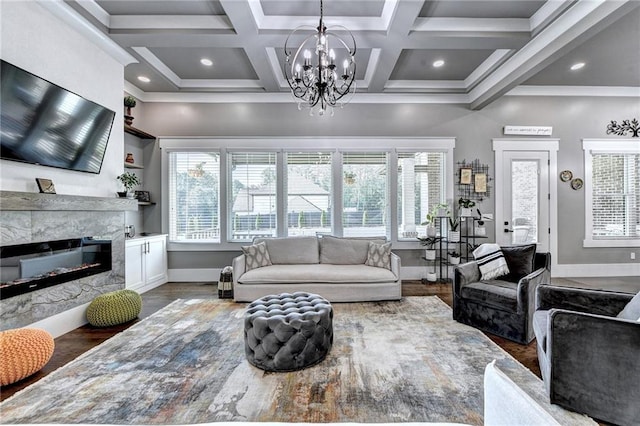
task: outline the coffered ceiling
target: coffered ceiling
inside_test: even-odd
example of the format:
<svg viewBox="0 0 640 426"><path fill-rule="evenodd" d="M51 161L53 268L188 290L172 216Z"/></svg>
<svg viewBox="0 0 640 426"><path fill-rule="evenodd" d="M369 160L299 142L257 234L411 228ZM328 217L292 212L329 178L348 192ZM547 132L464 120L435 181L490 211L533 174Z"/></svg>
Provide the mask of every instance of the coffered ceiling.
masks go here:
<svg viewBox="0 0 640 426"><path fill-rule="evenodd" d="M590 90L593 85L619 95L640 96L640 1L590 0L563 1L449 0L323 0L326 26L341 25L353 31L358 47L356 56L358 93L353 102L428 102L461 103L478 110L511 90L534 91ZM320 6L318 0L66 0L58 8L68 8L57 15L81 17L76 24L122 53L127 90L143 100L188 100L211 101L237 99L248 102L279 102L290 99L283 73L284 41L292 29L303 24L317 26ZM579 61L585 64L582 69L571 71L570 67ZM212 66L201 65L201 58L211 59ZM54 8L48 0L39 0L45 7ZM445 61L441 67L433 67L436 60ZM148 82L139 81L138 76L148 77Z"/></svg>

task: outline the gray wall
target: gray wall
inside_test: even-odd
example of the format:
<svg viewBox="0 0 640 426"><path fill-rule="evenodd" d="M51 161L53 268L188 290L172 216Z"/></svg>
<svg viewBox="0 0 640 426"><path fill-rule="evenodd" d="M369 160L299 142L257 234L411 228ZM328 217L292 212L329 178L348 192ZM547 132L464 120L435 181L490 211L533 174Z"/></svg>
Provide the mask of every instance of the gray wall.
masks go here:
<svg viewBox="0 0 640 426"><path fill-rule="evenodd" d="M612 120L621 120L640 116L640 105L636 98L536 97L504 97L479 111L472 111L463 106L420 104L351 104L335 111L335 117L309 117L306 112L298 111L294 103L286 104L235 104L149 103L139 110L144 113L136 119L136 125L146 131L159 136L382 136L408 137L453 136L457 138L454 161L479 159L483 163L489 164L491 177L494 177L494 154L492 150L492 139L503 137L502 131L503 125L536 125L553 126L553 138L560 138L560 150L558 154L558 170L571 169L576 177L584 177L583 153L580 139L606 137L606 126ZM630 260L630 248L583 248L584 228L584 190L575 191L555 177L558 188L558 263L565 264L638 262ZM169 258L169 268L215 268L229 264L230 252L171 252ZM423 266L418 249L400 252L404 266ZM161 231L160 207L156 207L145 219L147 230ZM157 152L151 154L153 171L158 176L150 191L160 193L159 156ZM492 196L481 204L482 211L496 212ZM488 228L488 235L493 235L493 228Z"/></svg>

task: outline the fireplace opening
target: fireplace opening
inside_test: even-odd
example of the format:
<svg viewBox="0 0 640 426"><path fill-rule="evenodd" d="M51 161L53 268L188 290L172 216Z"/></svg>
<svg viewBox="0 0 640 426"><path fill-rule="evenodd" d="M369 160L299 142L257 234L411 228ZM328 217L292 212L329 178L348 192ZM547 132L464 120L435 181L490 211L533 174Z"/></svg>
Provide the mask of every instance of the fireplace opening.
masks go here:
<svg viewBox="0 0 640 426"><path fill-rule="evenodd" d="M56 285L88 276L93 275L111 270L112 261L111 256L111 240L101 237L84 237L80 238L7 246L0 247L0 300Z"/></svg>

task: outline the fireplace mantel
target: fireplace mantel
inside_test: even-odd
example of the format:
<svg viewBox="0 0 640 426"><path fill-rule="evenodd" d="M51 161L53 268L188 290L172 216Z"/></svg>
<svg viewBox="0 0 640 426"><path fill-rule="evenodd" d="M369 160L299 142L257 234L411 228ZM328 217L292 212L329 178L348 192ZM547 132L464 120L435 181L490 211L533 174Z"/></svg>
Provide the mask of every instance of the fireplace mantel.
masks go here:
<svg viewBox="0 0 640 426"><path fill-rule="evenodd" d="M134 211L138 209L137 202L135 199L98 197L69 195L36 193L11 191L0 191L0 210L7 211Z"/></svg>

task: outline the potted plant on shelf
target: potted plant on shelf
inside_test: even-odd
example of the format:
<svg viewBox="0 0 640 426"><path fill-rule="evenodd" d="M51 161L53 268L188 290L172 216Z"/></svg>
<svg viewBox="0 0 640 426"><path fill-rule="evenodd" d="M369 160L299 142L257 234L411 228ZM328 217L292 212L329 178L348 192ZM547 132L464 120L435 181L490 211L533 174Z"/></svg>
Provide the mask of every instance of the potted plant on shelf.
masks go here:
<svg viewBox="0 0 640 426"><path fill-rule="evenodd" d="M460 262L460 253L454 250L454 251L448 253L448 263L451 265L458 265Z"/></svg>
<svg viewBox="0 0 640 426"><path fill-rule="evenodd" d="M124 105L126 108L126 112L124 116L125 120L125 124L131 126L134 118L131 114L132 114L131 109L135 107L137 103L135 97L131 96L126 96L124 99Z"/></svg>
<svg viewBox="0 0 640 426"><path fill-rule="evenodd" d="M486 236L486 229L484 220L482 220L482 215L480 210L476 208L479 218L475 223L474 231L474 235L483 237Z"/></svg>
<svg viewBox="0 0 640 426"><path fill-rule="evenodd" d="M439 237L432 237L426 236L428 237L417 237L421 245L426 247L425 252L425 260L435 260L436 256L435 244L442 239Z"/></svg>
<svg viewBox="0 0 640 426"><path fill-rule="evenodd" d="M435 270L435 268L432 272L428 271L427 270L426 276L426 280L430 282L436 282L437 280L437 274Z"/></svg>
<svg viewBox="0 0 640 426"><path fill-rule="evenodd" d="M125 189L125 192L118 192L118 194L121 198L125 196L132 199L135 198L135 194L132 190L133 188L141 183L137 175L131 172L125 172L120 175L116 177L123 185Z"/></svg>
<svg viewBox="0 0 640 426"><path fill-rule="evenodd" d="M467 217L472 216L471 208L475 206L475 202L469 199L466 199L461 197L458 201L459 207L459 216L462 217Z"/></svg>
<svg viewBox="0 0 640 426"><path fill-rule="evenodd" d="M458 230L459 222L459 218L453 217L449 217L449 226L450 224L448 235L448 241L454 243L456 243L460 241L460 233Z"/></svg>

